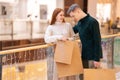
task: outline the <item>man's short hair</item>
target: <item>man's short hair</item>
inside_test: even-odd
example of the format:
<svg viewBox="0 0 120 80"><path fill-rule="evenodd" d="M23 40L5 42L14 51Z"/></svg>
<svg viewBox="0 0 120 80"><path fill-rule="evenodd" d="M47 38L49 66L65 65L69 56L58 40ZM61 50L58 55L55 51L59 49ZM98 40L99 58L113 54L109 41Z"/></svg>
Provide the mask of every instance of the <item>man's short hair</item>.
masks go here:
<svg viewBox="0 0 120 80"><path fill-rule="evenodd" d="M75 10L75 8L80 8L78 4L72 4L67 11L67 14L71 13L70 12Z"/></svg>

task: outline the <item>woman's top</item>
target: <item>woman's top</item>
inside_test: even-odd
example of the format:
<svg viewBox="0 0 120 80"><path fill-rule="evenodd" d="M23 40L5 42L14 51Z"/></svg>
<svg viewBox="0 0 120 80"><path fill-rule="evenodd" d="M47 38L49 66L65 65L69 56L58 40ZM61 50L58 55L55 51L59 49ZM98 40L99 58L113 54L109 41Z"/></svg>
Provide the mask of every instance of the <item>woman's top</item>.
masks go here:
<svg viewBox="0 0 120 80"><path fill-rule="evenodd" d="M44 39L46 43L50 43L55 42L58 40L60 40L63 36L68 37L68 38L73 37L74 33L72 29L72 28L71 24L67 23L54 22L56 23L52 25L49 25L46 30Z"/></svg>

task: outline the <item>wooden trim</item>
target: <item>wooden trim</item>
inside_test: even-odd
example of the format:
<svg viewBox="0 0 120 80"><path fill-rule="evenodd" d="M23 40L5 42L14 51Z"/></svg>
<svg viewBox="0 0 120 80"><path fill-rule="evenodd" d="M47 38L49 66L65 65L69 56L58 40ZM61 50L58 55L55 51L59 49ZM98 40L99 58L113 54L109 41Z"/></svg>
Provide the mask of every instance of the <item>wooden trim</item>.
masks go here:
<svg viewBox="0 0 120 80"><path fill-rule="evenodd" d="M120 33L116 34L108 35L102 35L102 38L110 38L120 36Z"/></svg>
<svg viewBox="0 0 120 80"><path fill-rule="evenodd" d="M47 44L43 45L35 46L22 48L7 50L3 51L0 51L0 55L9 54L19 52L30 50L32 50L42 48L46 48L50 46L53 46L55 44Z"/></svg>
<svg viewBox="0 0 120 80"><path fill-rule="evenodd" d="M0 41L0 52L2 49L2 41Z"/></svg>

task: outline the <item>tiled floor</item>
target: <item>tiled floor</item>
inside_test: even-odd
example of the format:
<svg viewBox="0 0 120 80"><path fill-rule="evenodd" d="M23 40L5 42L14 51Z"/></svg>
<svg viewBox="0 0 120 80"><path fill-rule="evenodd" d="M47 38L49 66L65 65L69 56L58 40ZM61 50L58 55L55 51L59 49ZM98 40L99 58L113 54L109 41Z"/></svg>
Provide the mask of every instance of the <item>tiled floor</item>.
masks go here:
<svg viewBox="0 0 120 80"><path fill-rule="evenodd" d="M3 76L2 74L2 80L47 80L47 65L46 60L41 60L43 61L39 61L28 63L17 65L19 64L15 65L11 66L13 65L10 66L3 66L3 72L2 70L3 74L2 72Z"/></svg>

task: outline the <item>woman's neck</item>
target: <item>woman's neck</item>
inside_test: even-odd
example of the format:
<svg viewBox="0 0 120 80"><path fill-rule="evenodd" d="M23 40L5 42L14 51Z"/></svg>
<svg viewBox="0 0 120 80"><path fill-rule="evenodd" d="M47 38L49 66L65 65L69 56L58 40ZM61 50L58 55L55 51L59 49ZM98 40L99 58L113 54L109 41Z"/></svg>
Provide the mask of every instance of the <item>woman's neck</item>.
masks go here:
<svg viewBox="0 0 120 80"><path fill-rule="evenodd" d="M63 22L59 21L56 21L55 24L61 24Z"/></svg>

